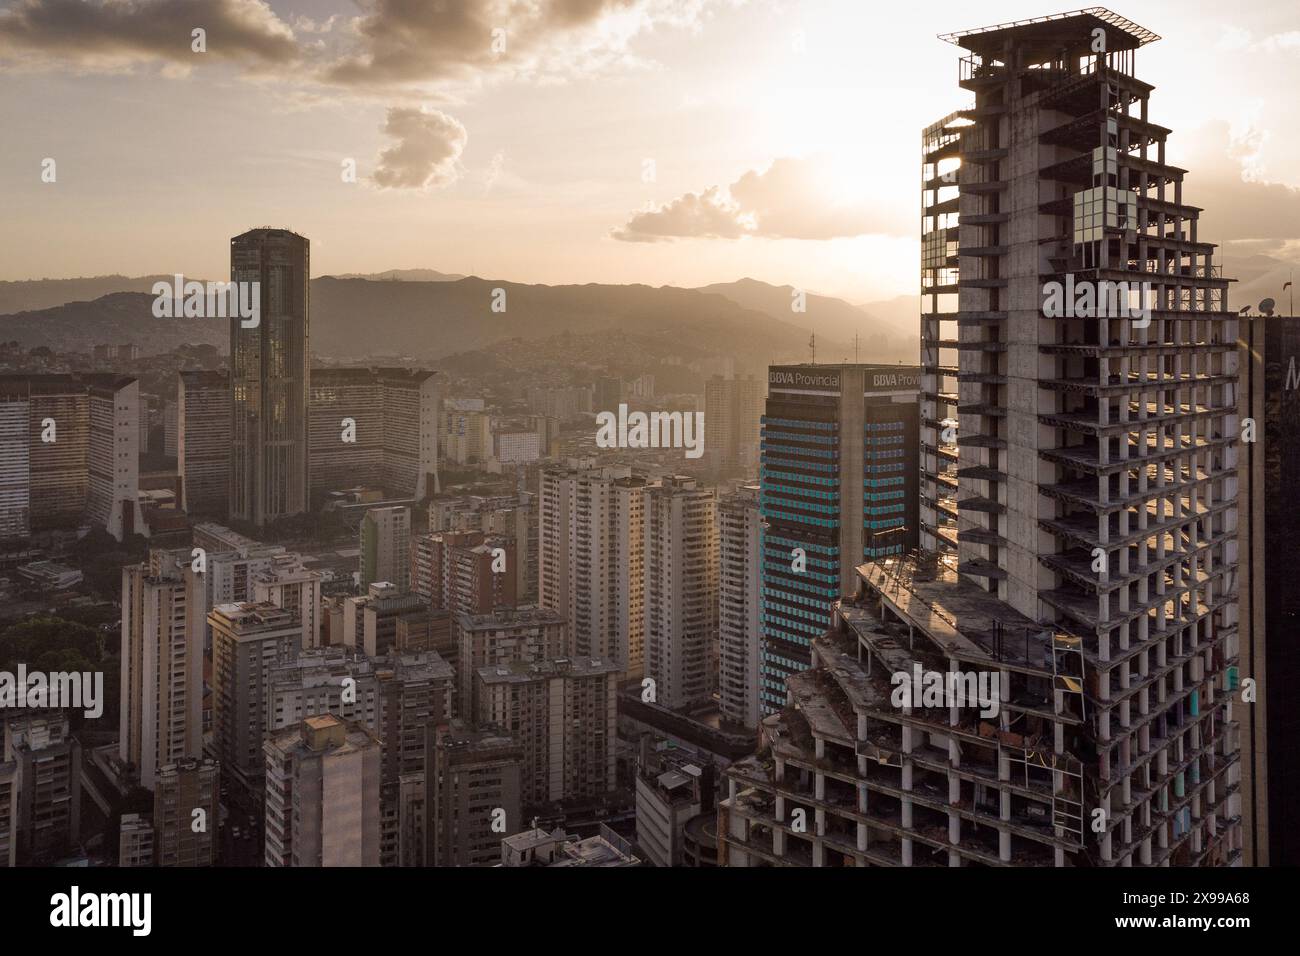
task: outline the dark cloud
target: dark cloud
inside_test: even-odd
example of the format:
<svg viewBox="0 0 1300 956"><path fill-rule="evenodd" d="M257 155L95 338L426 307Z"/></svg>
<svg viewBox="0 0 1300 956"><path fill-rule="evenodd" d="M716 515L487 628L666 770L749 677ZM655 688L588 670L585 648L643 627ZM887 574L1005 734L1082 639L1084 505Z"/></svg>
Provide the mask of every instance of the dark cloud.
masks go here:
<svg viewBox="0 0 1300 956"><path fill-rule="evenodd" d="M448 186L458 178L457 164L468 138L465 128L454 118L436 110L423 110L415 108L395 107L389 109L383 132L398 141L381 152L373 180L376 185L385 188L425 189Z"/></svg>
<svg viewBox="0 0 1300 956"><path fill-rule="evenodd" d="M660 24L684 26L698 22L708 0L362 0L363 13L344 22L333 17L319 23L301 16L294 20L297 30L278 17L265 0L18 0L0 15L0 66L70 67L87 70L112 70L161 63L171 68L198 66L200 56L245 62L250 70L298 81L390 91L478 81L494 73L534 79L591 73L633 59L627 47L631 38ZM191 51L191 31L198 26L207 31L207 54Z"/></svg>
<svg viewBox="0 0 1300 956"><path fill-rule="evenodd" d="M285 65L297 59L298 49L292 30L261 0L104 0L19 0L0 14L0 64L66 65L86 69L111 69L156 62L192 66L202 57L266 65ZM198 27L205 31L206 53L196 53L192 48L192 31Z"/></svg>
<svg viewBox="0 0 1300 956"><path fill-rule="evenodd" d="M325 68L327 80L350 85L387 87L472 78L497 71L533 75L561 75L586 72L627 56L626 43L637 33L659 22L686 22L692 20L702 6L702 0L535 0L527 4L504 0L376 0L355 24L360 46Z"/></svg>

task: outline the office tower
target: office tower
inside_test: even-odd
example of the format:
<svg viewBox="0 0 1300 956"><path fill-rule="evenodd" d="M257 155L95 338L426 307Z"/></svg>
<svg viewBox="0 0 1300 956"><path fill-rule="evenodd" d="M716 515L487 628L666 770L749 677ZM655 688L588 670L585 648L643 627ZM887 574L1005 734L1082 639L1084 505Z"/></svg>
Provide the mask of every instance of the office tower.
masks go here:
<svg viewBox="0 0 1300 956"><path fill-rule="evenodd" d="M1239 549L1241 557L1240 616L1240 669L1229 664L1227 690L1241 695L1244 679L1254 679L1253 701L1233 708L1241 727L1242 798L1245 865L1265 866L1300 864L1300 837L1293 825L1300 799L1300 756L1294 744L1300 721L1290 688L1300 679L1300 654L1294 641L1300 616L1300 589L1294 579L1294 553L1300 530L1290 495L1300 486L1300 317L1263 316L1241 319L1240 380L1240 413L1244 428L1253 429L1253 441L1243 441L1239 447Z"/></svg>
<svg viewBox="0 0 1300 956"><path fill-rule="evenodd" d="M75 848L80 840L81 762L81 745L71 733L67 713L55 710L27 710L8 714L4 727L5 743L2 763L16 764L15 780L17 793L14 831L16 835L15 860L17 865L50 864Z"/></svg>
<svg viewBox="0 0 1300 956"><path fill-rule="evenodd" d="M177 469L180 480L181 506L187 514L226 518L229 506L231 439L231 396L228 373L214 371L187 370L178 372L177 393L177 434L176 443Z"/></svg>
<svg viewBox="0 0 1300 956"><path fill-rule="evenodd" d="M256 571L251 577L252 599L256 603L268 602L291 612L299 617L301 623L300 648L305 649L320 647L322 614L321 591L322 578L319 572L309 570L302 566L300 557L295 554L278 555L270 567Z"/></svg>
<svg viewBox="0 0 1300 956"><path fill-rule="evenodd" d="M164 403L163 410L164 435L163 454L170 457L178 457L178 402L169 400Z"/></svg>
<svg viewBox="0 0 1300 956"><path fill-rule="evenodd" d="M718 500L719 549L718 606L719 640L719 709L725 719L748 728L757 728L760 716L759 693L760 658L762 646L762 540L763 522L760 506L760 485L751 483Z"/></svg>
<svg viewBox="0 0 1300 956"><path fill-rule="evenodd" d="M615 377L600 377L593 386L592 410L596 412L605 411L616 411L619 405L625 398L624 382L619 378Z"/></svg>
<svg viewBox="0 0 1300 956"><path fill-rule="evenodd" d="M232 401L229 505L231 518L259 525L307 510L309 465L308 446L309 342L309 240L285 229L255 229L231 239L231 280L246 298L251 294L251 283L259 283L257 323L233 313L230 320L230 356Z"/></svg>
<svg viewBox="0 0 1300 956"><path fill-rule="evenodd" d="M655 702L670 709L687 708L707 703L716 688L718 676L718 543L715 489L698 487L695 478L677 476L663 479L661 485L650 489L645 502L645 676L655 680Z"/></svg>
<svg viewBox="0 0 1300 956"><path fill-rule="evenodd" d="M309 398L309 502L317 503L329 492L353 487L382 488L389 499L421 499L436 491L439 419L439 390L435 372L404 368L318 368L312 368Z"/></svg>
<svg viewBox="0 0 1300 956"><path fill-rule="evenodd" d="M519 742L522 748L521 801L525 809L551 803L598 798L616 789L616 698L621 669L617 663L580 657L545 660L533 663L518 660L479 668L474 675L477 723L495 725Z"/></svg>
<svg viewBox="0 0 1300 956"><path fill-rule="evenodd" d="M592 460L572 460L561 466L541 470L538 510L538 603L563 615L569 623L575 654L620 661L629 679L641 676L644 658L644 562L647 479L632 474L628 467L596 467Z"/></svg>
<svg viewBox="0 0 1300 956"><path fill-rule="evenodd" d="M378 735L382 725L382 702L380 698L380 681L375 664L368 657L347 652L344 648L331 647L302 652L297 658L273 665L269 671L270 694L267 731L276 731L299 726L304 719L329 713L365 727Z"/></svg>
<svg viewBox="0 0 1300 956"><path fill-rule="evenodd" d="M380 742L364 727L329 714L305 719L300 726L273 734L265 742L266 807L265 812L265 866L283 867L380 866L380 813L379 798L381 765Z"/></svg>
<svg viewBox="0 0 1300 956"><path fill-rule="evenodd" d="M154 830L149 820L137 813L122 814L119 831L118 862L119 867L148 867L154 865Z"/></svg>
<svg viewBox="0 0 1300 956"><path fill-rule="evenodd" d="M563 616L545 609L525 608L521 609L501 609L489 614L461 613L454 619L458 645L457 664L462 716L476 713L474 673L482 667L503 666L515 661L531 663L570 656L572 641Z"/></svg>
<svg viewBox="0 0 1300 956"><path fill-rule="evenodd" d="M154 549L147 562L122 568L120 710L119 758L135 771L141 786L152 791L159 768L201 754L203 746L202 715L204 637L203 581L192 569L189 549L170 551Z"/></svg>
<svg viewBox="0 0 1300 956"><path fill-rule="evenodd" d="M157 416L153 406L158 397L142 392L140 396L140 402L138 418L139 451L141 455L149 453L151 446L151 437L152 427Z"/></svg>
<svg viewBox="0 0 1300 956"><path fill-rule="evenodd" d="M24 537L38 531L71 527L89 521L104 527L115 539L146 531L138 503L139 481L138 469L140 396L137 379L109 374L60 374L28 375L0 374L0 537Z"/></svg>
<svg viewBox="0 0 1300 956"><path fill-rule="evenodd" d="M4 752L0 750L0 867L12 867L16 865L17 857L17 830L19 809L18 794L17 763ZM5 732L0 725L0 736Z"/></svg>
<svg viewBox="0 0 1300 956"><path fill-rule="evenodd" d="M715 375L705 383L705 457L712 469L719 472L754 474L758 468L761 422L765 397L764 382L752 376L726 379Z"/></svg>
<svg viewBox="0 0 1300 956"><path fill-rule="evenodd" d="M493 458L503 464L535 462L544 456L545 450L541 436L537 430L516 428L500 429L492 433Z"/></svg>
<svg viewBox="0 0 1300 956"><path fill-rule="evenodd" d="M215 606L207 617L213 633L213 751L221 766L223 778L238 784L238 798L255 807L259 804L265 763L262 751L263 736L272 719L272 670L276 665L297 658L302 625L296 614L271 604L248 602Z"/></svg>
<svg viewBox="0 0 1300 956"><path fill-rule="evenodd" d="M535 828L511 835L501 841L500 865L504 867L625 867L642 865L630 844L602 822L596 835L584 839L558 828L550 832Z"/></svg>
<svg viewBox="0 0 1300 956"><path fill-rule="evenodd" d="M827 628L834 599L856 591L856 566L868 558L909 551L918 544L917 462L917 369L884 365L771 366L763 431L761 509L768 526L764 533L761 682L760 705L765 716L786 704L785 679L810 665L810 641Z"/></svg>
<svg viewBox="0 0 1300 956"><path fill-rule="evenodd" d="M731 864L893 865L968 864L1135 866L1230 865L1241 858L1240 776L1229 669L1236 666L1237 323L1208 244L1197 239L1197 208L1183 203L1182 170L1164 163L1165 130L1147 119L1148 86L1132 75L1136 50L1156 36L1107 10L1095 9L949 36L962 49L961 85L976 94L968 125L923 134L926 189L946 189L944 160L954 159L959 222L927 222L923 246L956 236L961 269L936 278L922 308L924 364L934 370L933 350L947 348L933 327L956 319L957 428L957 534L926 519L937 551L870 560L859 569L859 592L841 603L828 633L813 643L815 670L789 680L790 706L763 722L767 766L746 760L728 769L730 794L718 817ZM908 698L889 676L920 671L942 679L942 707ZM1148 294L1114 299L1101 282L1149 282ZM1072 311L1056 308L1067 285L1078 292ZM951 215L941 192L926 219ZM794 769L814 755L825 767L807 775ZM934 455L926 449L929 488L936 487ZM940 392L930 372L927 401Z"/></svg>
<svg viewBox="0 0 1300 956"><path fill-rule="evenodd" d="M522 750L517 743L494 728L469 729L460 721L453 721L429 735L430 754L427 760L426 788L427 840L426 864L433 866L489 866L500 860L502 838L522 821L520 798Z"/></svg>
<svg viewBox="0 0 1300 956"><path fill-rule="evenodd" d="M425 846L424 776L427 768L428 740L437 725L451 720L455 678L453 668L435 653L394 654L376 664L382 703L382 726L379 733L383 745L381 772L381 866L415 865L424 858Z"/></svg>
<svg viewBox="0 0 1300 956"><path fill-rule="evenodd" d="M360 585L364 589L376 582L389 582L405 593L410 587L410 510L406 505L368 509L360 525Z"/></svg>
<svg viewBox="0 0 1300 956"><path fill-rule="evenodd" d="M702 760L691 751L674 746L645 732L640 738L637 757L635 787L636 809L636 841L650 863L661 868L686 865L687 829L703 815L715 817L713 804L714 770L711 760Z"/></svg>
<svg viewBox="0 0 1300 956"><path fill-rule="evenodd" d="M182 867L213 866L216 861L219 810L218 806L219 776L217 763L209 759L187 759L160 768L156 778L152 824L155 865Z"/></svg>

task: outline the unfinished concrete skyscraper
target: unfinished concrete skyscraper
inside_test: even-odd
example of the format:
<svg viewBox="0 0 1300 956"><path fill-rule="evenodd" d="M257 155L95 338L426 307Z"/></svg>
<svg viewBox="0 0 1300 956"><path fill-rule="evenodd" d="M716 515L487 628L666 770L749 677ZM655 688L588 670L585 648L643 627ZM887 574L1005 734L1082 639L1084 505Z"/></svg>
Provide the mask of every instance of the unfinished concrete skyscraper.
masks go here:
<svg viewBox="0 0 1300 956"><path fill-rule="evenodd" d="M813 642L814 669L788 678L788 705L764 722L765 751L729 769L731 796L720 806L720 833L731 865L1227 865L1240 860L1239 765L1228 670L1237 664L1236 553L1237 325L1211 245L1197 238L1198 208L1183 202L1183 170L1165 163L1166 129L1147 120L1151 86L1133 76L1134 52L1157 36L1101 7L944 36L963 49L959 82L976 100L923 133L922 340L922 551L863 564L857 596L838 605L829 634ZM986 681L997 692L974 700L958 692ZM937 694L921 693L914 676L936 675Z"/></svg>

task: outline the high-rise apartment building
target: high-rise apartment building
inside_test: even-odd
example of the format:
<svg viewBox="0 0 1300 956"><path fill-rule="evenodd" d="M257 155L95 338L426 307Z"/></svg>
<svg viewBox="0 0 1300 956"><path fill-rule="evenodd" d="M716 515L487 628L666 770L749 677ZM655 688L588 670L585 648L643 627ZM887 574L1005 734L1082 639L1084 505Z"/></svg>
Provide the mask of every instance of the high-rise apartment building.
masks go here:
<svg viewBox="0 0 1300 956"><path fill-rule="evenodd" d="M1264 316L1240 319L1240 412L1244 429L1254 433L1239 448L1240 626L1240 666L1228 666L1228 691L1243 694L1245 679L1253 679L1253 699L1234 710L1241 727L1241 766L1245 865L1286 866L1300 864L1300 836L1291 822L1300 808L1300 754L1294 744L1300 729L1300 711L1288 689L1300 681L1300 650L1295 639L1300 618L1300 588L1295 580L1294 555L1300 527L1290 496L1300 484L1300 318L1292 316Z"/></svg>
<svg viewBox="0 0 1300 956"><path fill-rule="evenodd" d="M629 679L641 676L644 658L644 552L646 544L645 518L647 479L632 474L627 466L597 467L592 460L572 460L559 467L542 469L540 480L538 532L538 603L563 615L569 623L575 654L620 661Z"/></svg>
<svg viewBox="0 0 1300 956"><path fill-rule="evenodd" d="M120 541L131 533L147 533L139 505L139 434L140 394L137 379L109 374L58 374L26 375L0 375L0 537L24 537L36 531L94 522Z"/></svg>
<svg viewBox="0 0 1300 956"><path fill-rule="evenodd" d="M461 613L456 617L454 626L458 644L457 665L462 717L476 713L474 673L484 667L504 666L514 661L533 663L570 656L572 640L563 616L547 609L521 608L517 609L501 609L488 614Z"/></svg>
<svg viewBox="0 0 1300 956"><path fill-rule="evenodd" d="M602 797L617 788L616 755L617 736L616 701L621 667L616 663L575 656L531 663L519 660L480 668L474 673L477 723L495 725L510 735L522 748L521 800L524 807Z"/></svg>
<svg viewBox="0 0 1300 956"><path fill-rule="evenodd" d="M396 586L399 591L404 592L410 589L410 509L404 505L368 509L360 524L360 584L363 590L377 582L387 582Z"/></svg>
<svg viewBox="0 0 1300 956"><path fill-rule="evenodd" d="M244 603L215 606L207 617L213 633L213 749L225 779L238 784L238 798L256 807L260 801L265 763L262 747L264 734L272 722L272 673L275 666L297 658L302 624L296 614L269 603Z"/></svg>
<svg viewBox="0 0 1300 956"><path fill-rule="evenodd" d="M800 365L771 367L762 441L761 510L767 524L763 544L761 706L765 715L785 705L785 679L810 665L810 641L828 627L833 601L856 590L856 566L869 558L910 551L918 542L917 470L917 369L884 365Z"/></svg>
<svg viewBox="0 0 1300 956"><path fill-rule="evenodd" d="M424 805L424 786L430 737L438 725L451 720L454 699L455 675L453 668L435 652L420 653L394 653L376 663L382 706L382 726L379 733L382 742L381 803L381 866L415 865L424 859L427 821Z"/></svg>
<svg viewBox="0 0 1300 956"><path fill-rule="evenodd" d="M719 638L719 709L725 719L748 728L756 728L760 717L759 684L762 643L762 541L763 521L760 506L760 486L752 483L720 498L718 505L719 553L718 614Z"/></svg>
<svg viewBox="0 0 1300 956"><path fill-rule="evenodd" d="M1240 773L1233 702L1237 652L1236 509L1238 422L1236 314L1227 309L1226 285L1181 190L1185 171L1165 163L1166 130L1147 117L1151 87L1134 76L1135 53L1157 36L1102 7L947 36L965 50L960 77L975 104L923 133L923 303L925 552L872 559L858 568L859 591L838 605L830 630L813 642L814 669L788 680L789 705L763 722L764 753L728 768L730 794L718 818L730 864L977 865L1209 866L1234 864L1242 855ZM915 672L941 675L942 697L895 694Z"/></svg>
<svg viewBox="0 0 1300 956"><path fill-rule="evenodd" d="M231 439L231 393L228 373L215 371L185 370L177 374L177 469L180 482L181 506L189 516L210 516L225 520L229 507Z"/></svg>
<svg viewBox="0 0 1300 956"><path fill-rule="evenodd" d="M160 768L202 754L203 656L206 631L203 580L193 570L188 548L176 551L152 550L148 562L122 568L120 709L119 757L137 773L140 786L152 790Z"/></svg>
<svg viewBox="0 0 1300 956"><path fill-rule="evenodd" d="M217 763L211 760L186 759L160 768L156 778L152 824L155 865L182 867L211 866L215 864L217 851L219 776Z"/></svg>
<svg viewBox="0 0 1300 956"><path fill-rule="evenodd" d="M15 867L17 860L18 790L18 763L0 750L0 867ZM0 736L5 732L0 725Z"/></svg>
<svg viewBox="0 0 1300 956"><path fill-rule="evenodd" d="M305 649L320 647L323 609L321 599L322 575L304 567L298 554L278 555L270 567L256 571L251 577L252 601L259 603L268 602L298 615L301 624L300 648Z"/></svg>
<svg viewBox="0 0 1300 956"><path fill-rule="evenodd" d="M267 731L276 731L299 726L305 718L329 713L364 726L378 735L382 724L382 704L376 664L368 657L337 647L326 647L300 653L295 659L276 664L270 670L270 704L268 710Z"/></svg>
<svg viewBox="0 0 1300 956"><path fill-rule="evenodd" d="M459 407L453 402L447 402L441 411L438 438L446 461L459 465L466 465L484 462L493 455L491 414L480 408L469 408Z"/></svg>
<svg viewBox="0 0 1300 956"><path fill-rule="evenodd" d="M17 865L51 864L76 847L80 839L81 773L81 745L71 732L67 714L63 711L30 709L8 713L4 721L5 745L0 765L15 764L16 810L12 832L16 835L14 853Z"/></svg>
<svg viewBox="0 0 1300 956"><path fill-rule="evenodd" d="M429 532L475 532L513 539L515 553L510 565L514 577L516 599L521 603L535 603L537 586L538 514L536 494L522 491L516 494L488 496L451 496L434 498L429 504ZM413 583L413 590L422 586L418 581ZM417 559L413 556L413 574Z"/></svg>
<svg viewBox="0 0 1300 956"><path fill-rule="evenodd" d="M655 681L655 702L667 708L687 708L707 703L716 689L718 677L718 542L715 488L699 488L694 478L674 475L649 490L645 500L645 535L644 676Z"/></svg>
<svg viewBox="0 0 1300 956"><path fill-rule="evenodd" d="M470 730L459 720L438 727L428 739L430 749L426 777L427 849L425 858L428 866L483 866L496 864L501 858L501 841L522 818L520 797L522 750L517 743L492 726Z"/></svg>
<svg viewBox="0 0 1300 956"><path fill-rule="evenodd" d="M319 368L312 368L309 398L309 501L317 503L330 491L355 487L382 488L388 497L421 499L436 491L439 418L439 390L435 372L404 368Z"/></svg>
<svg viewBox="0 0 1300 956"><path fill-rule="evenodd" d="M380 802L381 748L378 740L368 729L328 714L305 719L299 726L272 735L265 741L265 866L281 867L380 866Z"/></svg>
<svg viewBox="0 0 1300 956"><path fill-rule="evenodd" d="M285 229L253 229L231 240L231 282L250 296L253 282L258 284L256 325L233 310L230 322L230 358L232 399L229 508L232 519L260 524L307 511L309 464L308 438L309 352L309 240Z"/></svg>
<svg viewBox="0 0 1300 956"><path fill-rule="evenodd" d="M714 375L705 384L704 457L714 471L752 475L758 470L761 424L766 393L763 381L752 376L741 378L725 378Z"/></svg>

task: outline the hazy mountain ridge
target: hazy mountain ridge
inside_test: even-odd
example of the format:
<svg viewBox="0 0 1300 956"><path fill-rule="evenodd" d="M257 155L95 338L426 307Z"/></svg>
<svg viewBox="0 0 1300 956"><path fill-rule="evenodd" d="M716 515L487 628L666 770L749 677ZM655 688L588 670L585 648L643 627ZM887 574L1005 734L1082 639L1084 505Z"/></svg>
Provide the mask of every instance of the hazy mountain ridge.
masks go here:
<svg viewBox="0 0 1300 956"><path fill-rule="evenodd" d="M803 313L791 310L794 288L747 279L692 288L597 284L555 285L526 284L418 270L390 270L364 277L325 276L312 280L312 348L324 358L360 362L372 356L404 355L427 361L480 352L506 340L543 340L568 332L583 337L606 329L637 337L663 354L732 356L740 371L757 371L771 363L809 360L809 334L816 333L818 361L853 360L855 334L859 336L858 358L863 361L916 362L919 297L906 295L857 306L836 298L808 293ZM0 282L0 339L63 350L87 350L94 344L134 343L147 355L188 344L227 346L228 323L221 319L156 319L152 314L152 285L173 277L163 274L139 277L109 276ZM1224 273L1238 280L1228 292L1233 309L1274 297L1279 314L1289 310L1289 296L1281 290L1295 264L1272 255L1223 256ZM505 291L505 312L491 311L496 289Z"/></svg>
<svg viewBox="0 0 1300 956"><path fill-rule="evenodd" d="M739 305L723 296L682 288L591 284L564 286L527 285L474 277L442 281L381 281L324 277L312 280L312 349L324 358L361 361L376 355L404 355L430 361L461 352L478 351L506 339L543 339L568 331L580 336L603 330L624 332L659 341L686 354L733 356L739 369L759 370L772 361L800 361L807 357L808 328ZM189 344L227 345L228 327L226 319L154 318L151 291L120 291L83 301L0 316L0 339L15 339L25 346L84 351L99 343L134 343L147 355ZM162 277L102 277L99 281L148 289ZM497 289L504 291L505 312L492 312Z"/></svg>

